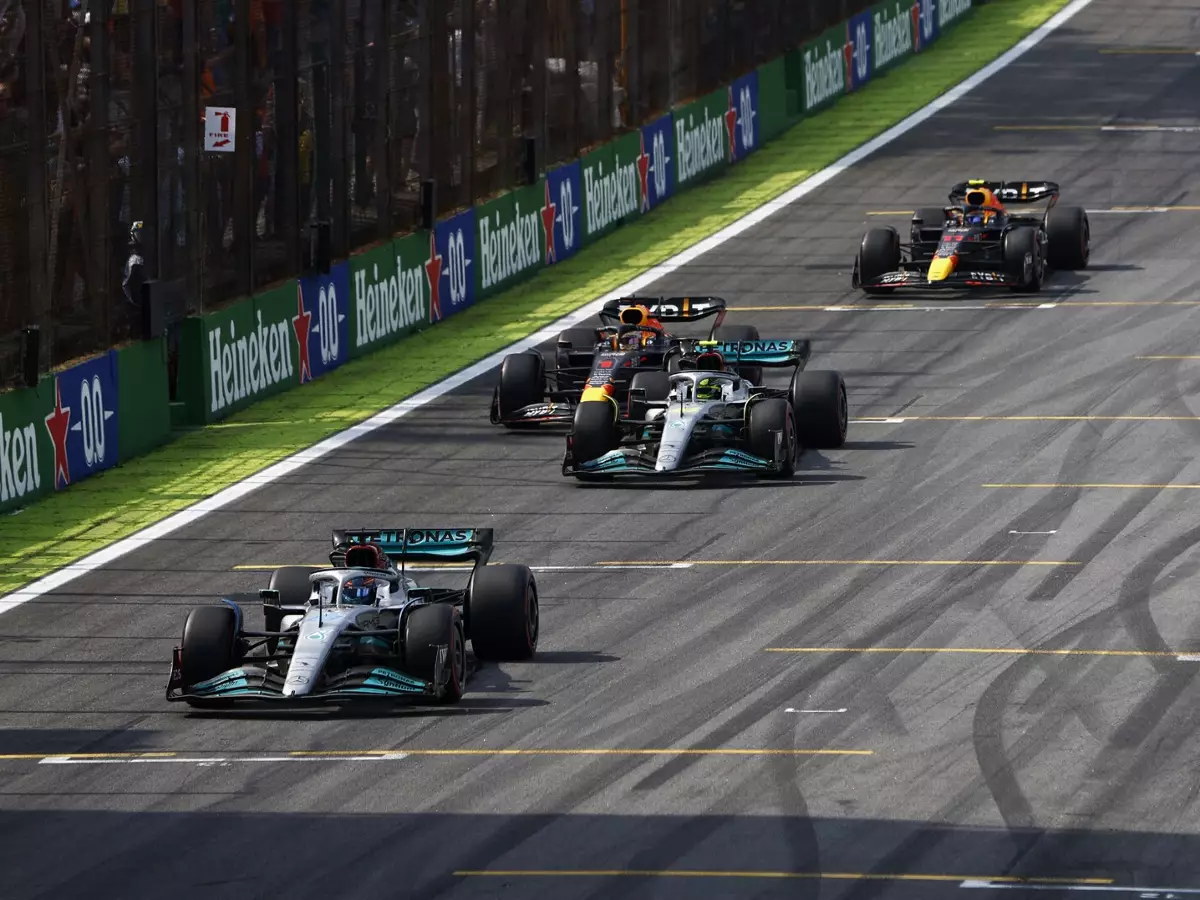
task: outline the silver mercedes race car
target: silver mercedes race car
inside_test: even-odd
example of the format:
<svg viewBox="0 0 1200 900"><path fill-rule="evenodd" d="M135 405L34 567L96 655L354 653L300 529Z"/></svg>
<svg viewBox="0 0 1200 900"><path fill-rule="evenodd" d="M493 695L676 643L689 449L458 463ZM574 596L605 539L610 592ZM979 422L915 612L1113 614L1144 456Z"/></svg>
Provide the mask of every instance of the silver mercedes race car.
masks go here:
<svg viewBox="0 0 1200 900"><path fill-rule="evenodd" d="M265 622L262 631L247 628L237 594L189 612L174 656L166 698L200 707L226 706L237 700L269 700L298 702L409 698L451 704L461 699L468 676L465 642L469 639L477 660L521 660L533 657L538 643L539 613L537 586L531 570L525 565L486 565L494 544L492 529L334 530L329 569L292 566L275 569L268 588L248 597L261 601ZM465 589L421 587L406 572L406 565L419 562L470 562L470 581Z"/></svg>
<svg viewBox="0 0 1200 900"><path fill-rule="evenodd" d="M794 473L800 453L804 448L835 448L844 445L849 421L845 382L836 371L803 371L812 351L808 340L787 339L743 341L692 341L671 372L641 372L633 378L625 410L614 400L579 404L561 471L580 480L597 480L619 475L677 476L708 472L748 472L767 477L789 477ZM795 367L795 372L787 389L761 387L738 375L738 366Z"/></svg>

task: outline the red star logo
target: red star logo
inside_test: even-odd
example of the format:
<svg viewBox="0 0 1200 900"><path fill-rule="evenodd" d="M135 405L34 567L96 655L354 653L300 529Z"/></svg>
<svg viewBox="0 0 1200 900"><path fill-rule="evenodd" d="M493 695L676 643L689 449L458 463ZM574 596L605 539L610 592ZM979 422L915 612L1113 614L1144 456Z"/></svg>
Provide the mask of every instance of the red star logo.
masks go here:
<svg viewBox="0 0 1200 900"><path fill-rule="evenodd" d="M550 265L557 260L555 238L555 223L557 211L557 206L552 199L549 178L544 181L545 192L544 205L541 211L542 224L545 237L546 257L546 265Z"/></svg>
<svg viewBox="0 0 1200 900"><path fill-rule="evenodd" d="M644 132L639 132L640 148L636 163L639 178L641 197L641 208L642 212L648 211L650 204L648 182L650 159L645 150L645 137Z"/></svg>
<svg viewBox="0 0 1200 900"><path fill-rule="evenodd" d="M440 302L440 283L443 257L437 252L435 234L431 230L430 235L430 256L424 266L430 291L430 314L432 322L441 321Z"/></svg>
<svg viewBox="0 0 1200 900"><path fill-rule="evenodd" d="M854 85L854 46L852 42L847 42L844 47L844 54L847 92L852 92Z"/></svg>
<svg viewBox="0 0 1200 900"><path fill-rule="evenodd" d="M920 52L922 48L921 45L922 36L920 19L921 13L921 7L920 0L916 0L911 9L912 30L913 36L914 52Z"/></svg>
<svg viewBox="0 0 1200 900"><path fill-rule="evenodd" d="M55 378L55 406L52 412L45 417L45 424L53 445L55 489L67 486L71 483L66 442L70 420L70 407L62 407L59 379Z"/></svg>
<svg viewBox="0 0 1200 900"><path fill-rule="evenodd" d="M305 310L303 300L303 290L298 281L297 286L297 316L291 320L298 347L300 384L303 384L314 379L311 370L309 332L312 314Z"/></svg>
<svg viewBox="0 0 1200 900"><path fill-rule="evenodd" d="M736 160L736 132L738 115L734 102L732 84L728 90L728 107L724 116L729 146L729 157L731 161Z"/></svg>

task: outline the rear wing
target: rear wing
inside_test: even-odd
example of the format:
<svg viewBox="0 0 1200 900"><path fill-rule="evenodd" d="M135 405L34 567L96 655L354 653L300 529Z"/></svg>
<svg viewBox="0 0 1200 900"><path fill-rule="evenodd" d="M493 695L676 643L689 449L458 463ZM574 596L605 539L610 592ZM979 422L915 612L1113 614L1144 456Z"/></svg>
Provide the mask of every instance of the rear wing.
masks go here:
<svg viewBox="0 0 1200 900"><path fill-rule="evenodd" d="M714 327L718 326L726 311L726 303L724 299L712 296L686 297L643 297L634 296L609 300L601 310L599 315L602 321L618 324L621 320L621 311L636 306L646 306L651 316L663 322L684 322L695 321L715 315L719 317Z"/></svg>
<svg viewBox="0 0 1200 900"><path fill-rule="evenodd" d="M403 565L414 562L473 562L476 566L486 563L493 551L493 529L448 528L440 529L407 528L403 529L341 529L332 531L333 549L329 556L333 567L344 567L347 548L369 543L378 545L389 558Z"/></svg>
<svg viewBox="0 0 1200 900"><path fill-rule="evenodd" d="M949 196L952 205L958 206L966 202L967 194L974 188L985 188L991 190L1001 203L1024 204L1033 204L1047 201L1056 202L1061 192L1058 183L1046 181L1018 181L1010 182L974 179L954 185L951 189Z"/></svg>
<svg viewBox="0 0 1200 900"><path fill-rule="evenodd" d="M715 352L720 354L729 366L749 365L767 367L794 367L803 369L811 357L811 341L804 339L757 339L755 340L733 341L699 340L685 342L683 346L685 355L691 355Z"/></svg>

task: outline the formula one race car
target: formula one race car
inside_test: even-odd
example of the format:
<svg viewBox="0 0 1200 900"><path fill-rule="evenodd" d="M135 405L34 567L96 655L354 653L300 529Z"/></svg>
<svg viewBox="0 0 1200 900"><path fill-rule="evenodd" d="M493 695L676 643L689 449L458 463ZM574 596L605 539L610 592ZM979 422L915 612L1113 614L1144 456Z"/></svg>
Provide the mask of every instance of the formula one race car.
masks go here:
<svg viewBox="0 0 1200 900"><path fill-rule="evenodd" d="M887 294L898 288L941 288L960 289L1006 287L1015 292L1039 292L1047 267L1062 270L1086 269L1090 254L1090 225L1084 208L1057 206L1060 188L1053 182L1004 182L973 180L955 185L950 192L951 207L919 209L912 218L910 244L902 244L898 232L892 227L870 229L863 237L852 274L852 286L871 294ZM1047 204L1044 210L1028 214L1011 213L1004 204Z"/></svg>
<svg viewBox="0 0 1200 900"><path fill-rule="evenodd" d="M695 341L686 347L677 372L645 372L634 376L623 415L618 402L580 404L568 439L562 474L588 481L615 475L675 476L717 471L754 473L766 477L789 477L794 473L800 451L805 448L837 448L845 443L848 420L846 389L841 374L834 371L802 371L812 353L809 341L788 339L733 342ZM727 358L738 364L797 368L787 389L768 389L754 385L730 367Z"/></svg>
<svg viewBox="0 0 1200 900"><path fill-rule="evenodd" d="M238 699L303 702L409 698L453 705L461 698L468 675L464 642L469 639L478 660L521 660L533 657L538 643L539 611L536 581L525 565L486 565L492 550L492 529L334 530L330 568L317 571L295 565L274 570L269 588L258 592L266 622L262 631L248 629L235 598L223 598L218 604L192 609L185 621L181 644L175 648L166 699L201 707L225 706ZM472 561L470 582L465 589L419 587L405 572L405 564L420 561Z"/></svg>
<svg viewBox="0 0 1200 900"><path fill-rule="evenodd" d="M555 352L555 367L547 369L545 357L538 350L508 355L503 361L491 403L490 422L515 429L542 424L570 425L577 405L591 395L611 396L623 402L631 382L640 372L667 372L681 353L682 338L668 333L662 323L693 322L713 315L717 316L708 338L725 341L756 340L759 336L755 326L740 325L722 326L727 304L718 297L630 298L610 300L600 312L601 326L569 328L560 335ZM753 380L761 379L761 367L747 366L742 373Z"/></svg>

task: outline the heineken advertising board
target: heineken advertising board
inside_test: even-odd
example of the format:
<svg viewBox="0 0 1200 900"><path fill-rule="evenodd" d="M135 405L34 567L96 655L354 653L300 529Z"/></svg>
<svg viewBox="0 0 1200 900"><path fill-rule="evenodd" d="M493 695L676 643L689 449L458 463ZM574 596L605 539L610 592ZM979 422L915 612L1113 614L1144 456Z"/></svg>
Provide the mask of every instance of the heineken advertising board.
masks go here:
<svg viewBox="0 0 1200 900"><path fill-rule="evenodd" d="M348 267L349 294L351 298L348 309L351 324L348 339L350 357L355 358L394 341L429 322L430 276L436 278L437 263L432 254L432 242L428 233L420 233L389 241L367 252L351 257Z"/></svg>
<svg viewBox="0 0 1200 900"><path fill-rule="evenodd" d="M437 322L471 306L476 300L476 271L473 267L476 263L476 207L472 208L436 223L431 246L428 283L430 287L429 322Z"/></svg>

